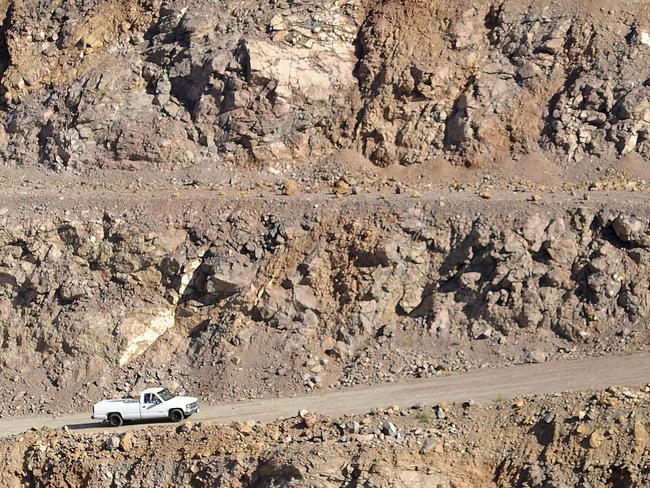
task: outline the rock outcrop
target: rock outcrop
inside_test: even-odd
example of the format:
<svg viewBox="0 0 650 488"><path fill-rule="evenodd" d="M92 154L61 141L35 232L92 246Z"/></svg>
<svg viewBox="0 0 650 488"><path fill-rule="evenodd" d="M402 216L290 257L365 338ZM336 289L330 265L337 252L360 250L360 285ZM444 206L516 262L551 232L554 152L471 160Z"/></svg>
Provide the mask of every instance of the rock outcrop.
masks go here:
<svg viewBox="0 0 650 488"><path fill-rule="evenodd" d="M362 0L223 2L161 0L64 2L14 1L2 2L2 132L0 152L4 164L86 172L98 168L161 169L263 166L269 164L316 164L342 149L358 150L377 165L414 164L438 157L476 165L542 151L550 158L577 160L586 156L607 159L634 153L646 159L650 156L649 18L642 2L604 2L599 10L568 0L556 3L510 0L476 5L466 0L449 4L428 0L367 2Z"/></svg>
<svg viewBox="0 0 650 488"><path fill-rule="evenodd" d="M637 206L612 212L584 206L533 211L512 204L510 217L494 209L476 217L467 208L462 215L431 200L382 209L351 202L349 208L316 210L310 205L288 201L268 214L252 202L226 208L216 201L205 206L193 217L180 217L161 228L154 211L128 210L119 217L77 208L79 216L47 217L26 222L4 215L0 237L0 336L2 340L2 402L33 411L67 409L76 401L85 404L119 388L136 389L152 379L218 393L220 398L265 395L296 388L307 390L476 368L489 363L536 361L603 352L635 350L647 342L650 308L650 231L647 210ZM80 395L63 394L78 390L84 384Z"/></svg>

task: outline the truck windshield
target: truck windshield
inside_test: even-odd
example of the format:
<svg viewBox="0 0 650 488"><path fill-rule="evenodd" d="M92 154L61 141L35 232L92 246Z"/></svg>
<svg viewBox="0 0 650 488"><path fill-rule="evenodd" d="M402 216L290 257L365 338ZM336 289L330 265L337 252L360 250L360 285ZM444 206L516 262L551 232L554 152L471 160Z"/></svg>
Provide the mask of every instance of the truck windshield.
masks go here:
<svg viewBox="0 0 650 488"><path fill-rule="evenodd" d="M167 401L175 397L176 396L167 389L162 389L158 394L163 401Z"/></svg>

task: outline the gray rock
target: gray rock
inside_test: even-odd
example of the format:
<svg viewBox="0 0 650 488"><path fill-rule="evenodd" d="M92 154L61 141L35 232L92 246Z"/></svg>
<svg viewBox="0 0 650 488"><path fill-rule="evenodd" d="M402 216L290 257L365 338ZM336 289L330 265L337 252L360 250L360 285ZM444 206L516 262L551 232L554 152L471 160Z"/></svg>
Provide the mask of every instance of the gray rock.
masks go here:
<svg viewBox="0 0 650 488"><path fill-rule="evenodd" d="M472 337L475 339L481 339L481 340L490 338L494 334L494 329L490 326L484 322L474 322L471 327Z"/></svg>
<svg viewBox="0 0 650 488"><path fill-rule="evenodd" d="M436 416L437 419L442 420L446 419L447 417L446 413L443 408L439 405L438 405L434 407L434 412Z"/></svg>
<svg viewBox="0 0 650 488"><path fill-rule="evenodd" d="M319 310L320 307L318 299L315 296L311 288L307 286L299 285L294 287L294 298L297 305L304 310Z"/></svg>
<svg viewBox="0 0 650 488"><path fill-rule="evenodd" d="M105 449L110 450L117 450L120 446L121 440L120 442L120 437L116 436L110 436L106 441L105 445Z"/></svg>
<svg viewBox="0 0 650 488"><path fill-rule="evenodd" d="M440 443L439 440L432 437L427 437L423 442L422 447L421 445L420 452L421 454L425 454L431 451Z"/></svg>
<svg viewBox="0 0 650 488"><path fill-rule="evenodd" d="M382 425L382 432L386 435L393 437L397 436L398 432L398 431L395 425L389 421L385 421Z"/></svg>
<svg viewBox="0 0 650 488"><path fill-rule="evenodd" d="M551 412L547 412L542 415L542 419L541 420L546 423L549 424L553 422L555 418L555 414L554 414Z"/></svg>
<svg viewBox="0 0 650 488"><path fill-rule="evenodd" d="M349 433L353 433L354 434L358 433L360 429L360 424L355 421L351 421L347 423L346 428Z"/></svg>
<svg viewBox="0 0 650 488"><path fill-rule="evenodd" d="M545 362L547 358L546 354L542 351L538 350L536 350L529 352L528 357L528 358L531 363L541 363Z"/></svg>
<svg viewBox="0 0 650 488"><path fill-rule="evenodd" d="M613 221L612 226L618 238L627 242L633 241L640 234L646 230L647 226L640 220L628 215L621 215Z"/></svg>
<svg viewBox="0 0 650 488"><path fill-rule="evenodd" d="M245 262L240 256L239 258L227 261L221 260L212 261L211 266L211 272L208 276L206 282L205 291L210 294L220 297L224 297L232 295L249 286L253 280L255 275L255 271L254 267Z"/></svg>

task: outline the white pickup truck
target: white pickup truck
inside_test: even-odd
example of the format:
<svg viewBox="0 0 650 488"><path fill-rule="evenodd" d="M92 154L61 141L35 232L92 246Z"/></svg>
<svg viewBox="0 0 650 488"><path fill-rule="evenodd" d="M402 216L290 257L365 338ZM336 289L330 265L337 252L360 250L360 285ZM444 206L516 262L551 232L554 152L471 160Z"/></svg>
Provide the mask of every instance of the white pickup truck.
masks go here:
<svg viewBox="0 0 650 488"><path fill-rule="evenodd" d="M142 391L139 398L126 398L100 401L94 405L92 418L96 420L108 421L111 426L116 427L122 425L124 421L137 420L169 419L177 423L199 411L197 398L175 395L165 388L150 388Z"/></svg>

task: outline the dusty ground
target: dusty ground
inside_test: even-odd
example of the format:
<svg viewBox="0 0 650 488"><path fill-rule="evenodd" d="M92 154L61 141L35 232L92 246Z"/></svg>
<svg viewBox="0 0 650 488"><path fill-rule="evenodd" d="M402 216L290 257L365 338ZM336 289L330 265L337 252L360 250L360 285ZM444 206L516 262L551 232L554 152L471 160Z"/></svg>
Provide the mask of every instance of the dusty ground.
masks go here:
<svg viewBox="0 0 650 488"><path fill-rule="evenodd" d="M337 416L361 413L388 403L404 408L416 404L433 404L465 401L469 398L478 402L492 402L496 398L509 399L524 395L578 392L598 388L602 389L615 384L635 384L643 382L650 376L650 353L632 355L603 357L484 369L467 373L354 388L343 391L313 393L305 396L293 394L288 397L206 405L200 397L200 412L192 417L193 422L211 422L222 425L246 421L269 422L293 416L298 406L311 412L331 416ZM86 433L106 432L107 424L90 419L90 410L80 414L59 416L12 416L0 420L0 437L23 433L36 428L63 428ZM111 432L118 433L150 428L157 429L160 422L128 422L120 428L110 428Z"/></svg>

